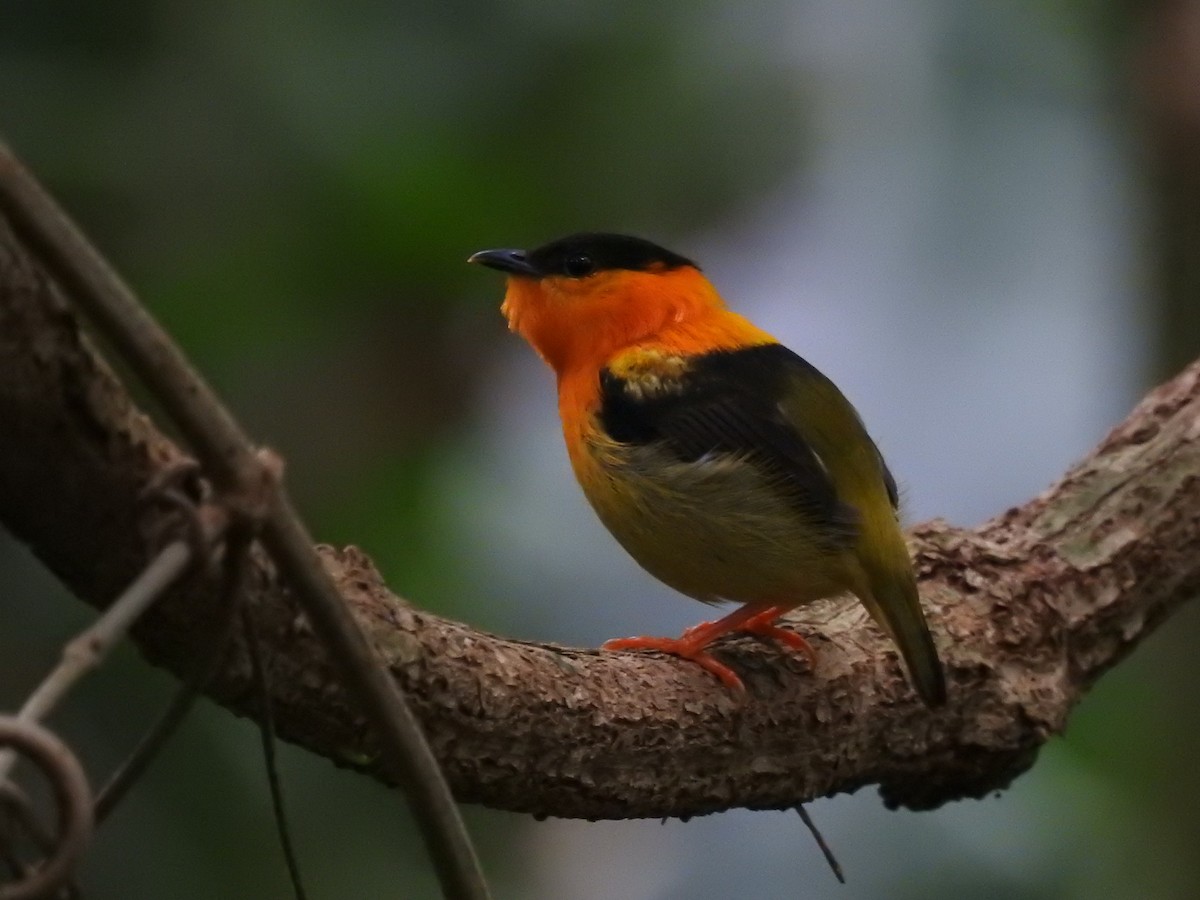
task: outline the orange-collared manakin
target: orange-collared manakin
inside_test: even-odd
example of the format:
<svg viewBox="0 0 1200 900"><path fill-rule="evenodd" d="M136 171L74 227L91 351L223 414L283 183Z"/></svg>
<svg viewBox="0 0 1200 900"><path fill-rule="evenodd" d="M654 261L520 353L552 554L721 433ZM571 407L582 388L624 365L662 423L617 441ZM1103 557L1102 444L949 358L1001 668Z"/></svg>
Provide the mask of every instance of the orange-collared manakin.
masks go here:
<svg viewBox="0 0 1200 900"><path fill-rule="evenodd" d="M772 624L784 612L821 598L852 591L899 648L923 701L933 706L946 700L944 673L922 612L911 563L898 521L896 484L854 408L828 377L726 306L694 262L643 239L615 234L585 233L562 238L531 251L498 248L475 253L469 260L501 271L509 276L502 313L557 374L560 415L569 458L582 489L605 526L642 567L675 590L703 602L735 601L741 606L722 619L690 628L679 638L630 638L606 642L606 649L653 648L693 660L733 687L742 686L737 674L705 651L714 638L735 630L767 634L813 655L803 637Z"/></svg>

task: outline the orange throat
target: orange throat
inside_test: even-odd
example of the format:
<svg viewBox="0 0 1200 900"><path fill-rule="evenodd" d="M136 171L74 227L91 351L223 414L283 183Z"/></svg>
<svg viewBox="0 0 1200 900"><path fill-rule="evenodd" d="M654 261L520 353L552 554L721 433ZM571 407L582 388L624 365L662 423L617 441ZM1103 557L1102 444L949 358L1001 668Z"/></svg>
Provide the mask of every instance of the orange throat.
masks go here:
<svg viewBox="0 0 1200 900"><path fill-rule="evenodd" d="M620 352L636 346L652 346L684 356L717 349L769 342L772 338L740 316L728 311L712 284L694 267L681 267L676 269L643 271L616 270L600 273L587 279L510 277L502 309L511 329L522 335L563 381L578 372L592 376Z"/></svg>

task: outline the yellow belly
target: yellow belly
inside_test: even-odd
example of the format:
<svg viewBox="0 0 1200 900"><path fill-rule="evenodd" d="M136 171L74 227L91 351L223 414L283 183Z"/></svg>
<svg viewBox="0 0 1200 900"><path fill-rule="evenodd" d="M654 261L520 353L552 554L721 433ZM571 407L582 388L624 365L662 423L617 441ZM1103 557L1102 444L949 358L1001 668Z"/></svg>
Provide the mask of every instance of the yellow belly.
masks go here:
<svg viewBox="0 0 1200 900"><path fill-rule="evenodd" d="M596 439L571 455L577 478L600 519L631 556L653 576L684 594L707 603L722 600L798 605L852 589L853 552L825 541L759 469L744 460L727 456L682 463L651 446L630 447Z"/></svg>

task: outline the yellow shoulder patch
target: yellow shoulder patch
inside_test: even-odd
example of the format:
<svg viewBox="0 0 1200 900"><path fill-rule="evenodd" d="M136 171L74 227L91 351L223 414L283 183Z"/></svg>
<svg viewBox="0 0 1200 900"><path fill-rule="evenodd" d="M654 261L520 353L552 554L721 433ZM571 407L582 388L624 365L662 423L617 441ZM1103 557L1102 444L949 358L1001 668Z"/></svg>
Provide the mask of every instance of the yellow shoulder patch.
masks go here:
<svg viewBox="0 0 1200 900"><path fill-rule="evenodd" d="M609 372L624 383L625 390L633 399L643 399L650 396L681 391L683 387L682 380L690 368L689 357L656 349L642 347L625 351L612 358L607 365Z"/></svg>

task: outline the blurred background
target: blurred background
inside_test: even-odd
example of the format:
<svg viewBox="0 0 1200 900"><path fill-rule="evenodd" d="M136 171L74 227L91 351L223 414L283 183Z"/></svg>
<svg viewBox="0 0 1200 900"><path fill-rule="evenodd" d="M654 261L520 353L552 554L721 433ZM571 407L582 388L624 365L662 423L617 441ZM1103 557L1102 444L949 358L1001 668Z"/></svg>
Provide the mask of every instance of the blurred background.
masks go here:
<svg viewBox="0 0 1200 900"><path fill-rule="evenodd" d="M643 575L593 519L571 479L558 433L551 375L500 320L501 278L463 263L478 248L532 245L577 229L640 233L700 261L727 298L835 379L856 403L905 487L908 517L974 525L1037 493L1098 442L1145 390L1200 353L1200 3L1018 0L884 2L880 0L349 3L138 0L117 4L5 1L0 7L0 132L74 214L258 436L288 457L290 483L319 539L365 547L395 589L422 606L507 635L587 645L630 633L674 633L704 613ZM1193 898L1200 892L1200 775L1192 752L1200 732L1194 685L1200 608L1186 608L1099 685L1032 770L1003 795L922 814L886 811L871 790L810 806L849 875L837 886L795 814L734 812L681 823L544 821L472 807L466 811L497 898L614 898ZM288 898L254 726L204 702L143 783L100 833L83 872L87 898ZM313 898L436 897L436 885L400 796L288 746L281 761L302 866ZM63 641L91 619L17 543L0 538L0 709L15 708L56 658ZM98 775L114 766L170 696L174 683L127 649L80 691L55 723Z"/></svg>

